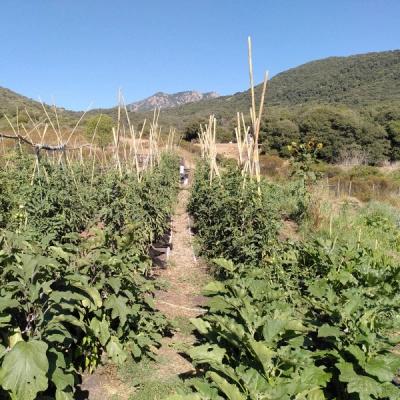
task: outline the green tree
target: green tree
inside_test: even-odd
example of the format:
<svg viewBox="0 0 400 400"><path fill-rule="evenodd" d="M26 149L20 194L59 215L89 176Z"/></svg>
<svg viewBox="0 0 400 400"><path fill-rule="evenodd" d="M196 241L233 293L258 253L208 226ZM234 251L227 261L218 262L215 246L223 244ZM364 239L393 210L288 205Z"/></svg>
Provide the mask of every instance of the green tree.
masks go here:
<svg viewBox="0 0 400 400"><path fill-rule="evenodd" d="M389 151L390 142L388 141L386 132L379 124L366 120L357 112L344 107L322 106L317 106L304 114L301 119L300 124L300 129L304 137L312 136L324 144L320 154L321 158L328 162L333 162L337 161L342 153L349 149L356 149L369 153L369 163L377 163L385 159Z"/></svg>
<svg viewBox="0 0 400 400"><path fill-rule="evenodd" d="M189 121L187 125L183 128L183 139L187 141L190 141L194 139L198 139L199 135L201 131L200 125L202 125L203 129L205 129L205 125L209 122L204 119L200 118L194 118Z"/></svg>
<svg viewBox="0 0 400 400"><path fill-rule="evenodd" d="M294 142L300 142L300 131L298 125L292 121L287 119L283 120L279 120L269 125L268 131L264 131L265 136L265 140L262 144L267 143L262 148L265 152L271 151L278 154L282 157L288 157L292 154L287 150L287 144Z"/></svg>
<svg viewBox="0 0 400 400"><path fill-rule="evenodd" d="M392 120L387 123L386 131L388 132L388 135L391 142L391 148L390 157L392 161L399 160L400 158L400 120L396 121Z"/></svg>
<svg viewBox="0 0 400 400"><path fill-rule="evenodd" d="M113 121L111 117L105 114L97 114L97 115L90 117L87 122L85 128L85 133L87 137L91 142L93 137L95 143L103 149L113 141L113 134L112 129L113 125Z"/></svg>

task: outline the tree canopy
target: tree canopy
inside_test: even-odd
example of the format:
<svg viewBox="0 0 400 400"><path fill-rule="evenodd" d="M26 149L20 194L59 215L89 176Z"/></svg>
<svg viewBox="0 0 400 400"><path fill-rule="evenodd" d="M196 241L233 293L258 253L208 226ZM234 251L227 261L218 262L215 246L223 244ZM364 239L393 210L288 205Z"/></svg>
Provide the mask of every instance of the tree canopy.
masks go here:
<svg viewBox="0 0 400 400"><path fill-rule="evenodd" d="M89 141L93 141L91 140L94 139L94 143L100 147L103 148L112 143L113 139L112 126L113 128L113 121L111 117L105 114L98 114L90 117L87 121L85 127L85 133Z"/></svg>

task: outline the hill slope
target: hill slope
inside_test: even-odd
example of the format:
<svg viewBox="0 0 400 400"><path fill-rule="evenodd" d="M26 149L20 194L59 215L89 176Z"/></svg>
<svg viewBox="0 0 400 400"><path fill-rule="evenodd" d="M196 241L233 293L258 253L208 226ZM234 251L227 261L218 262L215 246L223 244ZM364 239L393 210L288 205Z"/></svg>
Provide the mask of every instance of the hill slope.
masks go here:
<svg viewBox="0 0 400 400"><path fill-rule="evenodd" d="M269 80L265 99L265 106L289 107L304 103L323 104L333 104L342 103L352 106L394 102L400 101L400 50L370 53L345 57L332 57L310 62L278 74ZM185 106L191 114L195 107L200 111L207 110L206 114L214 109L223 109L228 112L246 112L251 105L251 94L249 90L230 96L226 96L192 105L182 106L179 110L179 114L184 114ZM256 101L261 97L262 84L255 86Z"/></svg>
<svg viewBox="0 0 400 400"><path fill-rule="evenodd" d="M272 78L268 87L267 104L275 106L285 106L308 102L322 103L326 104L339 102L349 105L365 105L383 102L400 101L400 50L386 52L370 53L346 57L332 57L307 63L296 68L281 73Z"/></svg>
<svg viewBox="0 0 400 400"><path fill-rule="evenodd" d="M307 63L274 76L268 83L265 101L265 106L290 107L302 104L337 104L342 103L354 108L369 105L375 105L400 101L400 50L389 51L363 54L346 57L332 57ZM194 117L206 117L213 114L223 119L235 118L236 112L244 112L247 116L251 103L250 90L230 96L215 97L217 94L202 94L198 92L182 92L171 95L160 93L142 101L128 105L132 115L132 120L147 118L151 121L152 111L140 111L146 109L153 109L156 104L161 107L160 123L166 125L181 126ZM15 116L16 108L29 110L42 114L40 103L17 94L8 89L0 88L0 118L6 113ZM60 109L63 117L67 117L68 123L71 124L83 114ZM115 107L110 109L92 110L90 114L101 112L108 114L116 118L117 112ZM262 84L255 87L257 105L261 96ZM196 102L187 102L188 99Z"/></svg>

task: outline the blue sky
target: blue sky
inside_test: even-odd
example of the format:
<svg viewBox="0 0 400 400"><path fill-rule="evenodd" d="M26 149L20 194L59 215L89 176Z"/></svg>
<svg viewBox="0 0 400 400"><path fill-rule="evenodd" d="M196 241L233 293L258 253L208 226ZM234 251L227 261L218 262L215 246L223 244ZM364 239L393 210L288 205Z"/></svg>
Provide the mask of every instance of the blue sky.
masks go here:
<svg viewBox="0 0 400 400"><path fill-rule="evenodd" d="M119 87L127 103L141 100L161 91L169 94L187 90L214 91L222 95L229 95L249 89L249 75L247 53L247 37L251 36L254 80L255 84L262 83L265 71L269 70L269 77L307 62L332 56L347 56L356 54L400 49L400 0L141 0L1 0L0 35L1 39L0 86L36 100L40 97L44 102L77 111L93 108L107 108L117 105Z"/></svg>

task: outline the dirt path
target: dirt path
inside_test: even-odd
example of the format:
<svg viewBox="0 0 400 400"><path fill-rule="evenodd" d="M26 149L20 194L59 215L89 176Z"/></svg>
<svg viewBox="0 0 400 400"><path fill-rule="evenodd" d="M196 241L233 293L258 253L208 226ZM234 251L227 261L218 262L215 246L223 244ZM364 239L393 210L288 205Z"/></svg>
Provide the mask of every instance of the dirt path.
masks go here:
<svg viewBox="0 0 400 400"><path fill-rule="evenodd" d="M168 287L167 291L159 291L156 296L156 307L177 324L177 330L172 338L164 338L161 348L156 353L165 360L159 367L158 374L159 379L170 379L172 375L188 376L195 372L191 363L184 357L182 352L193 345L195 338L191 333L192 327L188 319L205 313L202 307L207 298L201 296L201 292L208 279L205 265L195 258L192 248L192 240L186 208L189 192L185 189L181 189L179 199L172 222L173 232L172 241L173 245L166 269L159 269L157 278L165 282Z"/></svg>

